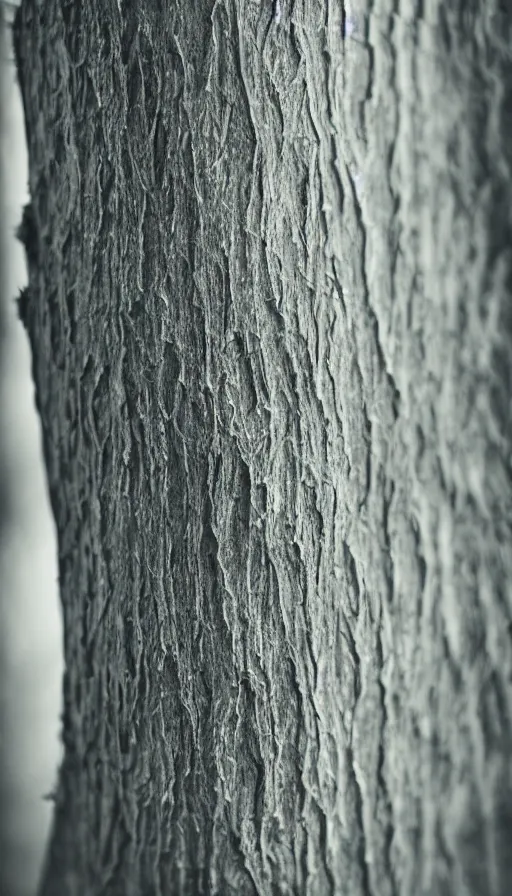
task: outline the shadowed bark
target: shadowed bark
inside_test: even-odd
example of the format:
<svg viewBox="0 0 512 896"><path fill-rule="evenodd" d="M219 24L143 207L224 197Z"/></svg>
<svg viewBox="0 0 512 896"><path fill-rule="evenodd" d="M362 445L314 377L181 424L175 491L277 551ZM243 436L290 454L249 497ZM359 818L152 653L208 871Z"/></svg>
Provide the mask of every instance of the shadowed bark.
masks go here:
<svg viewBox="0 0 512 896"><path fill-rule="evenodd" d="M509 18L492 2L361 3L344 40L345 14L340 0L171 0L24 1L16 23L16 55L26 115L32 203L23 228L31 281L19 309L30 338L51 499L58 530L60 582L65 631L64 740L53 833L40 896L173 894L357 896L509 894L512 890L511 646L511 148L512 71Z"/></svg>

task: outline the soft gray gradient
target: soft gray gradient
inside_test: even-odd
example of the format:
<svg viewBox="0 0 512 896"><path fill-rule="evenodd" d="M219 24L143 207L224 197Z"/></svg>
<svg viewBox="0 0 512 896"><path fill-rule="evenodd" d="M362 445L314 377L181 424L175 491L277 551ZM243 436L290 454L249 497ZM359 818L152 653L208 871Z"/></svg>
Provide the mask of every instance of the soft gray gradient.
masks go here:
<svg viewBox="0 0 512 896"><path fill-rule="evenodd" d="M1 452L7 464L7 478L12 490L11 521L0 536L0 769L2 794L0 840L0 893L4 896L22 896L35 893L52 812L53 802L43 799L55 783L60 754L59 731L60 724L62 661L62 632L58 600L55 531L49 507L45 475L42 460L40 426L35 408L30 356L27 336L16 315L15 295L27 280L23 249L13 236L27 197L27 163L21 102L5 33L2 37L2 119L1 142L2 186L2 249L7 261L1 288L8 334L2 349L0 379L0 428Z"/></svg>

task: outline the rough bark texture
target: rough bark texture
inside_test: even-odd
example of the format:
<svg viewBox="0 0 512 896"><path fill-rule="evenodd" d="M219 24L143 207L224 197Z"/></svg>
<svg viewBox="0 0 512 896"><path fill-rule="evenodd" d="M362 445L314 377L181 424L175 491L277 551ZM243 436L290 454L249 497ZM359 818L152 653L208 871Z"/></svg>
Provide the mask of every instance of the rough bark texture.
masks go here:
<svg viewBox="0 0 512 896"><path fill-rule="evenodd" d="M138 4L118 0L23 0L16 30L16 49L27 122L32 203L23 227L31 278L20 309L30 336L51 497L57 523L66 662L63 732L66 748L56 800L55 825L40 895L244 894L502 896L512 892L512 663L511 440L512 232L510 15L493 0L380 0L359 5L357 31L343 40L345 14L340 0L147 0Z"/></svg>

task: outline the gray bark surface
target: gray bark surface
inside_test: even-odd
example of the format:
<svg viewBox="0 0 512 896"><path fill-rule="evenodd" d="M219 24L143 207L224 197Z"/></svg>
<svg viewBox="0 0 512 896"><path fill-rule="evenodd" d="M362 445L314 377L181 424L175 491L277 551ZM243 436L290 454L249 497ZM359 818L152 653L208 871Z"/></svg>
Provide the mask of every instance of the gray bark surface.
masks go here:
<svg viewBox="0 0 512 896"><path fill-rule="evenodd" d="M496 2L361 2L356 32L343 40L344 9L339 0L208 0L23 1L16 25L16 51L26 116L32 203L22 227L31 280L19 308L30 338L51 499L57 525L66 658L63 762L41 895L146 896L174 894L350 896L504 896L512 892L512 632L511 349L512 70L510 16Z"/></svg>

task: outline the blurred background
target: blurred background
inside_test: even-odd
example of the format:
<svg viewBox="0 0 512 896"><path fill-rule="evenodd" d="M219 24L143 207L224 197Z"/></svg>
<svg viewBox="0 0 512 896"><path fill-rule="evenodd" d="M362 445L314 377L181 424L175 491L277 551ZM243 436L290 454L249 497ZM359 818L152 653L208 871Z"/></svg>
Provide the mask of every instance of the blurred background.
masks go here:
<svg viewBox="0 0 512 896"><path fill-rule="evenodd" d="M54 789L61 756L60 732L61 684L63 671L61 618L57 587L57 548L43 464L40 425L35 406L28 338L18 317L15 298L27 279L23 247L14 237L23 206L27 201L27 159L21 99L15 75L9 23L16 9L13 3L2 3L0 99L0 201L1 205L0 226L0 896L35 896L53 812L53 801L44 798Z"/></svg>

